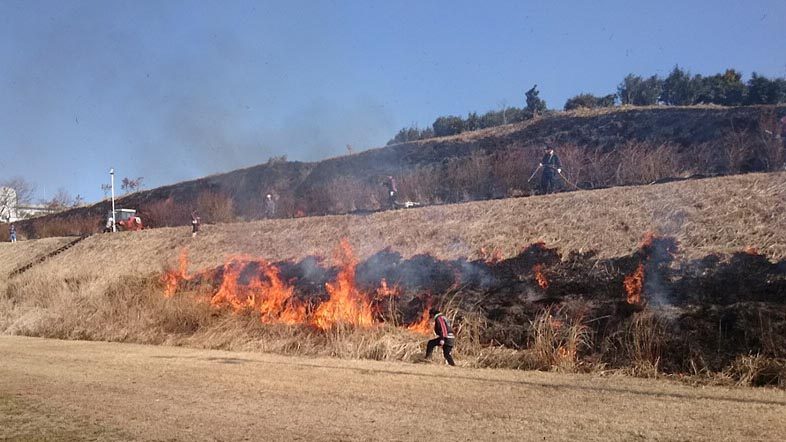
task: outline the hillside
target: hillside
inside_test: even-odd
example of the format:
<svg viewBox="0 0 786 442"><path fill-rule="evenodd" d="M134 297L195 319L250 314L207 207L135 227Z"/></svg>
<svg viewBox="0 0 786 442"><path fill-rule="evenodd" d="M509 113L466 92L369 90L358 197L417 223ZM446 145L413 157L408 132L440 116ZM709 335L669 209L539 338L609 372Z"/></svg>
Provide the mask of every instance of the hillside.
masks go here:
<svg viewBox="0 0 786 442"><path fill-rule="evenodd" d="M585 370L597 365L626 368L635 373L685 373L700 365L702 373L726 373L726 378L748 383L786 385L786 321L786 220L786 171L459 204L358 215L342 215L209 225L194 239L186 226L91 236L23 272L0 278L0 332L57 338L103 340L360 358L416 360L428 320L422 316L431 304L449 309L458 326L458 357L471 366ZM47 253L68 240L50 240L0 244L5 269L18 269L39 253ZM315 320L330 305L331 318Z"/></svg>
<svg viewBox="0 0 786 442"><path fill-rule="evenodd" d="M83 269L101 269L102 263L123 261L124 266L113 266L113 273L135 274L159 271L164 263L174 263L181 248L188 246L195 266L219 265L230 254L249 254L273 260L299 259L309 255L330 256L341 238L348 238L360 260L388 247L406 257L429 254L441 259L479 258L480 249L499 250L504 257L513 256L529 244L541 241L565 254L571 251L594 250L604 259L634 252L644 232L651 231L675 237L681 244L681 253L690 258L754 247L770 258L780 260L786 257L786 172L765 174L750 174L653 185L574 192L552 195L476 202L382 212L365 215L341 215L209 225L205 226L202 237L193 240L187 227L168 228L92 236L48 263L51 272L59 268L72 273L76 270L67 262L78 262ZM23 241L16 244L0 243L0 255L5 269L22 265L37 253L63 243L63 238L37 241Z"/></svg>
<svg viewBox="0 0 786 442"><path fill-rule="evenodd" d="M385 176L392 175L398 178L401 201L411 200L427 204L451 203L533 194L536 181L527 182L545 144L555 147L562 158L568 183L563 183L563 190L570 190L574 182L582 188L594 188L649 183L660 179L698 174L711 175L782 169L786 157L780 141L771 135L778 132L777 119L786 113L786 107L759 106L731 108L711 107L689 107L625 108L601 111L560 113L551 117L454 136L395 145L313 163L275 162L132 194L119 200L119 206L138 208L149 225L157 227L188 224L190 211L197 207L207 221L250 220L263 218L262 196L268 192L276 196L278 217L376 211L385 204L384 188L380 184ZM109 205L104 203L72 210L41 220L19 223L28 238L97 232Z"/></svg>

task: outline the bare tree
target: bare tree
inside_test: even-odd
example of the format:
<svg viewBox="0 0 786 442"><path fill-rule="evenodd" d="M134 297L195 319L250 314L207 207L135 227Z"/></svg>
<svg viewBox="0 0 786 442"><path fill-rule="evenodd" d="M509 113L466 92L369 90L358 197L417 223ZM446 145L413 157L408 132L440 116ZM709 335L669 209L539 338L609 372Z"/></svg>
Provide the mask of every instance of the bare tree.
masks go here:
<svg viewBox="0 0 786 442"><path fill-rule="evenodd" d="M110 196L111 192L111 188L112 188L111 184L101 184L101 190L103 191L105 199L106 198L108 198Z"/></svg>
<svg viewBox="0 0 786 442"><path fill-rule="evenodd" d="M54 210L62 210L76 206L75 205L75 199L67 190L63 188L59 188L55 195L51 199L47 201L41 201L47 208Z"/></svg>
<svg viewBox="0 0 786 442"><path fill-rule="evenodd" d="M125 194L129 194L137 191L142 190L143 183L143 177L138 177L135 179L131 179L126 177L121 180L121 188Z"/></svg>

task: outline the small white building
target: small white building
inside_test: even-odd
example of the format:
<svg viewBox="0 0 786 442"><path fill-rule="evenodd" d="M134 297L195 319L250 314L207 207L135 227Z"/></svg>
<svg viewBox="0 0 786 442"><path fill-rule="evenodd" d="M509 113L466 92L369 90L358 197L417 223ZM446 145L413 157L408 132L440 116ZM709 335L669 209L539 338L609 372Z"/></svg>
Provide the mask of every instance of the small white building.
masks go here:
<svg viewBox="0 0 786 442"><path fill-rule="evenodd" d="M28 205L22 206L18 205L17 193L13 188L7 187L0 187L0 222L7 223L11 223L23 219L27 219L47 215L58 211L42 205Z"/></svg>
<svg viewBox="0 0 786 442"><path fill-rule="evenodd" d="M17 206L17 195L15 189L8 187L0 187L0 222L13 222L18 219Z"/></svg>

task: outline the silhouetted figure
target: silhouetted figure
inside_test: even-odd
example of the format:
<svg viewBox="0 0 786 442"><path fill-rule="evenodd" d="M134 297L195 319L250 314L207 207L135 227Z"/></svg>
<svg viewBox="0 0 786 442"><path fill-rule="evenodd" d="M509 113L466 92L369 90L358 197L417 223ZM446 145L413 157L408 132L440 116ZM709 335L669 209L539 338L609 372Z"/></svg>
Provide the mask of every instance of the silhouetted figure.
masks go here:
<svg viewBox="0 0 786 442"><path fill-rule="evenodd" d="M550 193L556 189L556 178L561 172L561 165L559 157L556 154L553 149L546 147L544 149L545 153L539 165L543 168L541 178L540 187L541 193L546 194Z"/></svg>

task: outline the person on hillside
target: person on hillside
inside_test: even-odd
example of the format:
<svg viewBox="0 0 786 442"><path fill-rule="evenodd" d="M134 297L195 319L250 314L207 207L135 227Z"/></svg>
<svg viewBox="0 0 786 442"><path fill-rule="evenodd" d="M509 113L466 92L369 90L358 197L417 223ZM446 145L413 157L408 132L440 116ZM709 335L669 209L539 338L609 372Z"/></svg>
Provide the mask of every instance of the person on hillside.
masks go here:
<svg viewBox="0 0 786 442"><path fill-rule="evenodd" d="M197 211L193 211L191 215L192 233L192 237L196 237L200 229L201 223L201 219L198 214Z"/></svg>
<svg viewBox="0 0 786 442"><path fill-rule="evenodd" d="M540 189L542 194L548 194L555 190L556 186L556 176L561 174L561 163L559 158L553 149L547 146L544 149L544 154L539 165L543 168L540 183Z"/></svg>
<svg viewBox="0 0 786 442"><path fill-rule="evenodd" d="M265 198L264 204L265 216L266 218L270 219L275 217L276 209L276 204L271 194L267 194Z"/></svg>
<svg viewBox="0 0 786 442"><path fill-rule="evenodd" d="M425 358L429 360L433 352L434 348L438 346L442 347L443 353L446 363L452 366L456 366L451 354L454 344L455 337L452 330L450 323L446 317L436 308L431 308L429 311L430 316L434 316L435 326L434 330L437 337L428 341L427 345Z"/></svg>
<svg viewBox="0 0 786 442"><path fill-rule="evenodd" d="M114 231L115 221L111 215L111 213L107 218L103 232L106 233L110 233Z"/></svg>
<svg viewBox="0 0 786 442"><path fill-rule="evenodd" d="M397 184L395 178L392 176L388 176L386 181L382 184L388 189L388 201L390 209L396 209L397 207L396 199L397 191Z"/></svg>
<svg viewBox="0 0 786 442"><path fill-rule="evenodd" d="M17 242L17 238L16 229L15 225L12 222L9 227L9 234L10 242L13 243Z"/></svg>
<svg viewBox="0 0 786 442"><path fill-rule="evenodd" d="M780 123L781 127L780 136L783 144L783 148L786 149L786 116L785 116L781 118Z"/></svg>

